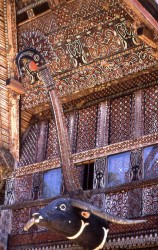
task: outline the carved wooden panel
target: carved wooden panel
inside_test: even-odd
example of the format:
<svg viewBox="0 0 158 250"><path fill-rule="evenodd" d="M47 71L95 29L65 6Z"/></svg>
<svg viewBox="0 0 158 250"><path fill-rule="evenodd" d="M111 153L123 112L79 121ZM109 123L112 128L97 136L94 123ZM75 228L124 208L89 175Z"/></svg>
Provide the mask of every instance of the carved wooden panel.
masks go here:
<svg viewBox="0 0 158 250"><path fill-rule="evenodd" d="M142 149L135 149L130 152L130 181L132 181L141 180L143 177L143 162Z"/></svg>
<svg viewBox="0 0 158 250"><path fill-rule="evenodd" d="M105 211L109 213L120 217L125 218L128 216L128 209L129 205L128 200L128 194L127 192L123 192L121 193L111 194L107 194L105 197Z"/></svg>
<svg viewBox="0 0 158 250"><path fill-rule="evenodd" d="M133 189L128 191L128 200L129 204L128 211L128 217L131 218L138 217L142 215L142 189L140 188L136 188L138 189Z"/></svg>
<svg viewBox="0 0 158 250"><path fill-rule="evenodd" d="M133 119L132 114L132 96L125 96L111 101L110 118L110 125L109 144L127 140L132 138L132 123Z"/></svg>
<svg viewBox="0 0 158 250"><path fill-rule="evenodd" d="M20 234L24 233L24 229L23 229L25 225L30 218L30 209L26 208L28 209L25 209L13 210L12 215L12 234Z"/></svg>
<svg viewBox="0 0 158 250"><path fill-rule="evenodd" d="M92 107L84 109L79 111L78 132L77 141L77 152L85 151L91 149L95 147L96 129L97 108L97 107L98 106L92 106Z"/></svg>
<svg viewBox="0 0 158 250"><path fill-rule="evenodd" d="M6 182L5 197L5 204L7 205L9 204L13 204L15 201L15 179L11 178L12 179L8 179Z"/></svg>
<svg viewBox="0 0 158 250"><path fill-rule="evenodd" d="M148 187L144 188L143 191L143 196L142 198L143 202L142 207L142 211L143 215L156 214L158 213L158 185L154 185L156 186Z"/></svg>
<svg viewBox="0 0 158 250"><path fill-rule="evenodd" d="M144 100L145 104L144 111L145 111L144 116L144 134L149 134L158 132L158 87L156 84L156 86L145 89L144 94Z"/></svg>
<svg viewBox="0 0 158 250"><path fill-rule="evenodd" d="M37 145L39 132L39 124L34 124L31 128L28 134L23 143L21 151L21 155L19 163L20 168L22 166L31 164L36 162Z"/></svg>
<svg viewBox="0 0 158 250"><path fill-rule="evenodd" d="M105 205L105 194L101 193L103 194L95 194L90 197L90 199L88 199L89 202L98 207L104 209Z"/></svg>
<svg viewBox="0 0 158 250"><path fill-rule="evenodd" d="M105 188L105 187L107 184L108 179L107 162L107 158L105 157L106 158L101 158L96 160L94 166L94 173L93 188L96 189L101 188Z"/></svg>
<svg viewBox="0 0 158 250"><path fill-rule="evenodd" d="M27 176L20 177L16 179L15 190L16 203L17 202L24 202L22 201L30 200L32 197L32 184L33 186L32 181L33 181L32 179L32 175L25 175Z"/></svg>
<svg viewBox="0 0 158 250"><path fill-rule="evenodd" d="M42 190L43 184L43 173L41 172L37 172L39 173L34 173L33 176L33 181L32 194L32 198L33 200L40 199L41 197Z"/></svg>

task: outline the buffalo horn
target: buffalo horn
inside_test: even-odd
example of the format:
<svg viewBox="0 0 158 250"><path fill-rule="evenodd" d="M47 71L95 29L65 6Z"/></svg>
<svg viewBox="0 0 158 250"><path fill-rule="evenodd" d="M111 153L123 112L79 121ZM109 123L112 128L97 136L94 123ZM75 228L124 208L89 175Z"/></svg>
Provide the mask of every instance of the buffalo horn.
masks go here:
<svg viewBox="0 0 158 250"><path fill-rule="evenodd" d="M97 216L108 221L119 224L134 224L146 222L146 220L133 220L121 218L118 217L107 213L101 209L98 208L88 203L81 201L72 199L71 205L74 207L87 211L88 211Z"/></svg>

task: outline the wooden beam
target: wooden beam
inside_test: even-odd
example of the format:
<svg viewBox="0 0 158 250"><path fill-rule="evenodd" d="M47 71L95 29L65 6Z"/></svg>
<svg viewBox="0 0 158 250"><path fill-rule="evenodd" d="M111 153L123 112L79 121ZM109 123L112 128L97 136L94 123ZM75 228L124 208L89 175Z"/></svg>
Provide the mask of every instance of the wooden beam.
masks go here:
<svg viewBox="0 0 158 250"><path fill-rule="evenodd" d="M143 27L139 27L137 30L137 34L140 39L151 47L155 49L158 47L158 42L157 44L154 40L154 35L152 31L147 28Z"/></svg>
<svg viewBox="0 0 158 250"><path fill-rule="evenodd" d="M21 83L18 81L12 78L7 80L7 85L5 86L9 89L10 89L15 92L22 95L26 93L26 91L22 84L23 83Z"/></svg>
<svg viewBox="0 0 158 250"><path fill-rule="evenodd" d="M158 30L158 23L148 11L142 6L138 0L121 0L120 3L121 4L122 2L122 6L129 15L131 16L131 12L132 12L137 16L139 20L145 24L145 26L146 26L151 29L156 29L157 32Z"/></svg>

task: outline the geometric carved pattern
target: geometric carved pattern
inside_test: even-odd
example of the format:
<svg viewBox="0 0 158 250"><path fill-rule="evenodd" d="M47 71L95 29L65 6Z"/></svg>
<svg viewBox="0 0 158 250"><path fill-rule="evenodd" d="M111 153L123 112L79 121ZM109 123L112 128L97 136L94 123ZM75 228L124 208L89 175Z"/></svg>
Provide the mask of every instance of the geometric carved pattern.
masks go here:
<svg viewBox="0 0 158 250"><path fill-rule="evenodd" d="M158 213L158 185L150 187L148 187L144 188L143 191L143 196L142 198L143 202L142 207L142 211L143 215L156 214Z"/></svg>
<svg viewBox="0 0 158 250"><path fill-rule="evenodd" d="M59 157L59 145L57 133L55 121L54 119L51 119L49 123L49 129L48 136L47 149L46 158L47 160L52 159L58 157Z"/></svg>
<svg viewBox="0 0 158 250"><path fill-rule="evenodd" d="M36 158L37 144L39 132L39 124L34 124L31 128L27 136L22 145L21 157L20 158L19 167L26 165L29 165L36 162Z"/></svg>
<svg viewBox="0 0 158 250"><path fill-rule="evenodd" d="M128 199L128 193L126 192L122 192L120 193L110 194L106 194L105 199L105 211L113 215L120 216L118 217L126 218L128 215L128 206L129 208Z"/></svg>
<svg viewBox="0 0 158 250"><path fill-rule="evenodd" d="M24 233L24 225L26 224L30 217L30 209L21 209L17 210L13 210L12 223L12 234L19 234Z"/></svg>
<svg viewBox="0 0 158 250"><path fill-rule="evenodd" d="M22 202L28 200L32 199L31 198L32 190L32 175L26 175L26 176L18 178L16 178L15 195L15 197L17 202Z"/></svg>
<svg viewBox="0 0 158 250"><path fill-rule="evenodd" d="M138 189L132 189L128 191L128 198L129 206L128 217L131 218L137 217L141 216L142 206L142 189L140 188L136 188Z"/></svg>
<svg viewBox="0 0 158 250"><path fill-rule="evenodd" d="M40 50L42 54L46 61L48 61L55 57L57 57L56 56L52 47L48 40L48 38L42 34L39 30L34 31L30 30L32 31L26 31L21 34L21 41L20 39L19 44L20 50L23 50L27 48L35 48L36 50Z"/></svg>
<svg viewBox="0 0 158 250"><path fill-rule="evenodd" d="M101 193L102 194L96 194L92 195L90 199L88 199L88 203L89 202L98 207L103 209L105 206L105 194Z"/></svg>
<svg viewBox="0 0 158 250"><path fill-rule="evenodd" d="M96 128L97 109L97 106L92 106L92 107L81 110L79 110L79 115L78 128L77 147L77 152L80 152L85 151L91 149L95 147Z"/></svg>
<svg viewBox="0 0 158 250"><path fill-rule="evenodd" d="M145 89L144 94L145 105L144 112L145 110L144 117L144 133L145 135L154 133L158 132L158 87L156 84L156 86Z"/></svg>
<svg viewBox="0 0 158 250"><path fill-rule="evenodd" d="M131 121L133 121L132 112L132 96L128 95L130 96L127 96L112 100L111 102L110 115L110 127L109 144L114 143L131 139L132 132L131 125Z"/></svg>

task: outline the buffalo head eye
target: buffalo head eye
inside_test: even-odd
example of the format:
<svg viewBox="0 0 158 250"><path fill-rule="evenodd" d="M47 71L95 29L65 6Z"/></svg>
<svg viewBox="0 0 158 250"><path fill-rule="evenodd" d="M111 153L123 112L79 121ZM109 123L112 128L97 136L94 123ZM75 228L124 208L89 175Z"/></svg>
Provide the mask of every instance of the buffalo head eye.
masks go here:
<svg viewBox="0 0 158 250"><path fill-rule="evenodd" d="M63 211L67 210L66 209L66 205L65 204L61 204L59 208Z"/></svg>

